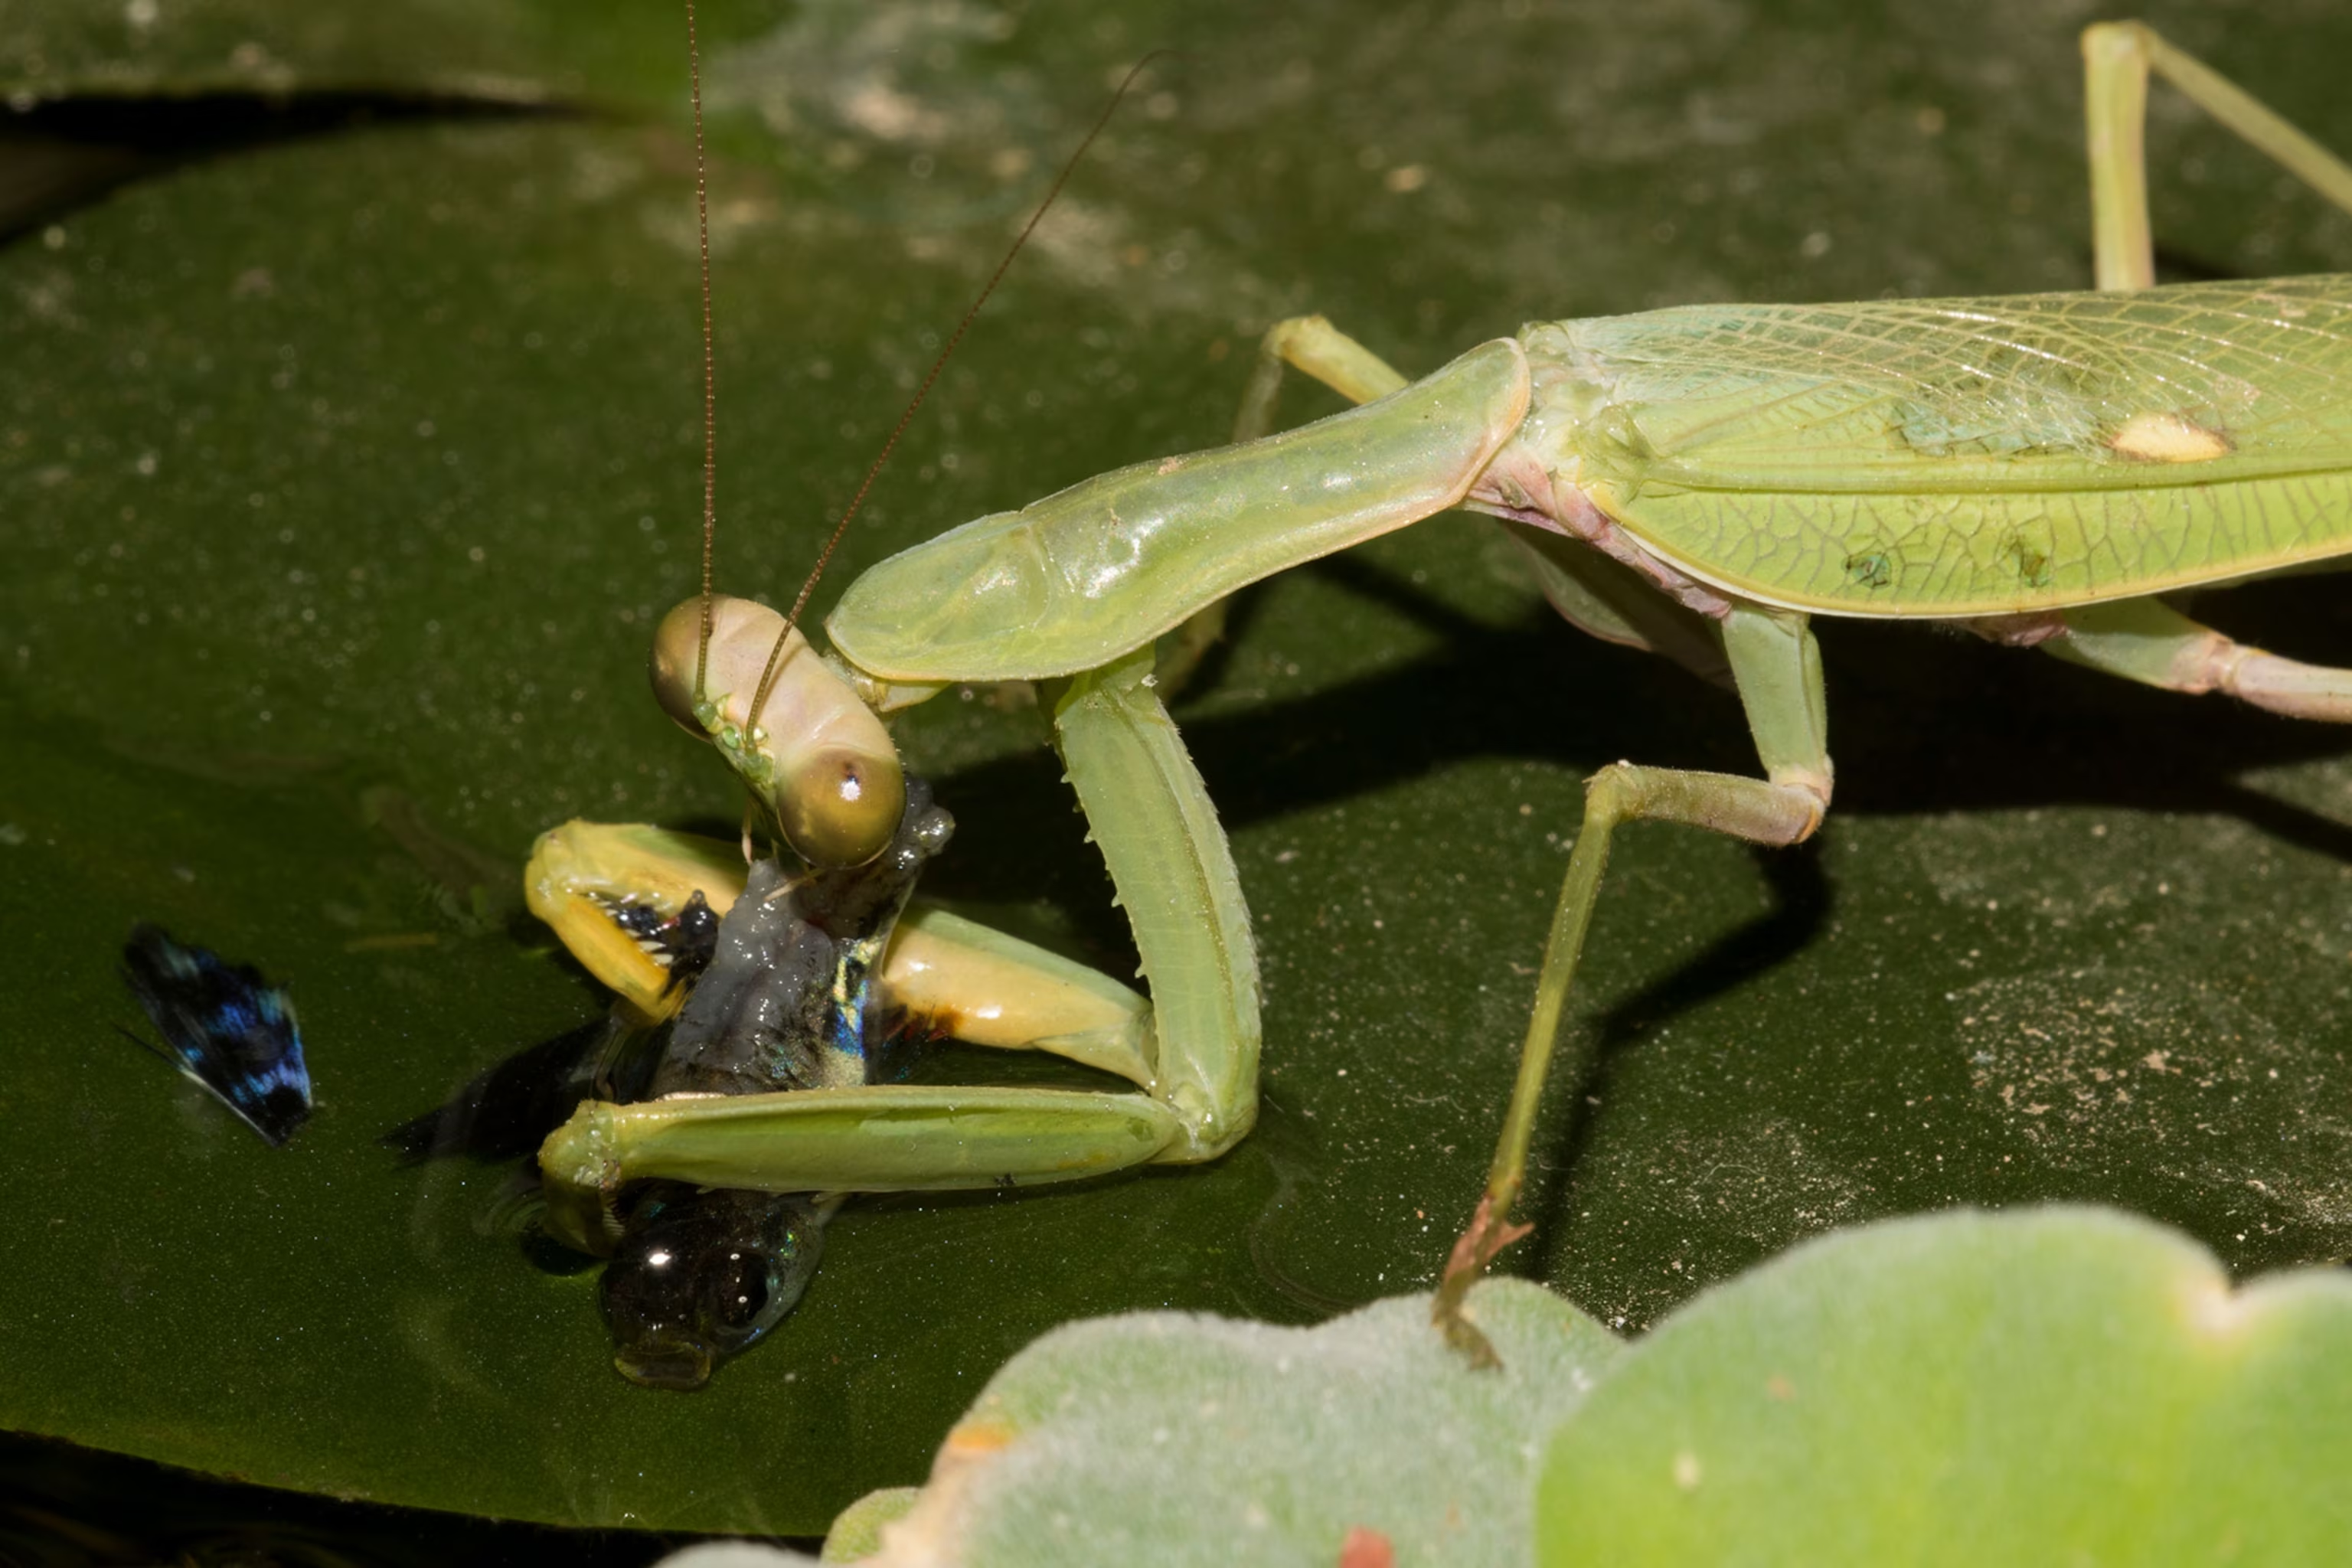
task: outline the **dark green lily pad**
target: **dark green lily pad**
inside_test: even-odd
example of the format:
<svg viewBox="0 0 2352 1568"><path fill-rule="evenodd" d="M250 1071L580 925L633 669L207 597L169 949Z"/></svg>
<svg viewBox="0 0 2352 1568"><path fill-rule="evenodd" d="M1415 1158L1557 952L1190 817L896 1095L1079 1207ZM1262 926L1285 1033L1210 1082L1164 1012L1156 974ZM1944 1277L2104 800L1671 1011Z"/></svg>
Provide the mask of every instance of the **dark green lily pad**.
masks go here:
<svg viewBox="0 0 2352 1568"><path fill-rule="evenodd" d="M305 6L280 0L210 0L199 5L138 0L100 6L63 0L26 0L11 11L9 36L0 46L0 80L19 104L113 97L128 107L142 100L249 93L282 100L331 92L524 104L655 102L667 108L683 58L683 10L658 6L603 5L589 9L554 0L392 0L364 7ZM699 23L705 40L715 47L771 32L790 11L771 0L703 0Z"/></svg>
<svg viewBox="0 0 2352 1568"><path fill-rule="evenodd" d="M545 1272L513 1230L495 1168L397 1169L372 1141L492 1059L590 1016L600 1000L517 914L515 874L535 832L576 814L729 829L730 784L642 695L646 633L691 581L700 430L688 141L660 28L562 6L579 39L433 12L461 41L316 59L320 84L510 69L587 103L583 114L392 121L251 147L131 184L0 250L0 503L9 562L0 579L0 874L16 1057L0 1089L18 1249L0 1305L15 1333L0 1423L277 1484L538 1519L808 1532L869 1488L919 1480L942 1430L1009 1353L1067 1317L1163 1305L1301 1321L1428 1282L1472 1199L1498 1115L1582 775L1607 760L1750 766L1727 697L1552 624L1471 521L1451 518L1257 590L1181 719L1233 832L1267 977L1266 1107L1257 1133L1222 1164L1049 1195L855 1205L800 1315L702 1396L645 1394L607 1370L590 1275ZM918 538L1111 467L1221 440L1257 331L1283 312L1319 308L1409 370L1529 319L1699 300L2025 289L2085 279L2073 41L2038 7L1898 6L1862 21L1794 6L1541 6L1126 8L1115 14L828 6L713 24L724 584L782 597L1110 75L1154 44L1178 45L1091 158L917 422L826 588ZM1520 1266L1621 1328L1830 1225L1969 1202L2098 1197L2180 1224L2241 1269L2347 1251L2343 1001L2352 987L2352 782L2338 733L2119 687L2030 656L1909 632L1835 627L1828 642L1840 805L1818 849L1771 858L1656 828L1625 836L1578 1007L1600 1074L1555 1096ZM910 715L902 740L962 825L930 890L1118 972L1132 960L1032 712L978 691ZM321 1110L291 1150L274 1154L127 1043L114 950L139 919L259 965L292 988L309 1031ZM2211 132L2163 122L2155 139L2171 266L2244 274L2352 265L2352 230ZM2342 147L2344 19L2315 4L2228 30L2188 8L2152 18ZM2346 658L2339 595L2309 581L2213 600L2210 614L2295 654ZM59 89L92 91L101 47Z"/></svg>

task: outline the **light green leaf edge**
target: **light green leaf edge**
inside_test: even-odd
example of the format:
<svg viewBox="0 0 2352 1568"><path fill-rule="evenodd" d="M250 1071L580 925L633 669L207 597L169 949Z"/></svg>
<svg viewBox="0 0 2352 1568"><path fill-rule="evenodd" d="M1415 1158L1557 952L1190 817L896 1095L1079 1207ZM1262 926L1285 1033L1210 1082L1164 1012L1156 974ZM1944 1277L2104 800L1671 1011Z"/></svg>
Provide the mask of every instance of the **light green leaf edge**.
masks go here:
<svg viewBox="0 0 2352 1568"><path fill-rule="evenodd" d="M1705 1294L1632 1346L1549 1293L1516 1279L1487 1282L1472 1300L1505 1360L1500 1374L1471 1371L1428 1331L1426 1296L1388 1300L1316 1329L1281 1329L1176 1313L1139 1314L1074 1324L1045 1336L1008 1363L948 1438L925 1489L877 1493L841 1516L825 1562L1004 1563L1333 1563L1352 1528L1378 1531L1401 1563L2312 1563L2352 1534L2352 1276L2300 1269L2235 1289L2209 1254L2174 1231L2108 1210L2063 1206L2008 1215L1953 1212L1837 1232Z"/></svg>
<svg viewBox="0 0 2352 1568"><path fill-rule="evenodd" d="M1961 1212L1873 1226L1801 1247L1670 1317L1555 1437L1537 1497L1543 1563L2310 1563L2338 1558L2352 1530L2352 1280L2341 1268L2273 1274L2237 1290L2210 1254L2177 1233L2109 1210L2058 1208L2003 1216Z"/></svg>
<svg viewBox="0 0 2352 1568"><path fill-rule="evenodd" d="M1378 1531L1404 1562L1474 1563L1526 1560L1528 1497L1543 1435L1567 1417L1624 1347L1603 1328L1538 1286L1505 1279L1485 1284L1475 1298L1479 1321L1505 1359L1501 1373L1474 1372L1429 1329L1427 1297L1391 1298L1314 1329L1280 1328L1191 1314L1145 1312L1073 1324L1046 1334L1006 1364L948 1437L920 1498L884 1539L879 1561L953 1560L975 1564L1335 1563L1351 1529ZM866 1530L857 1504L835 1530Z"/></svg>

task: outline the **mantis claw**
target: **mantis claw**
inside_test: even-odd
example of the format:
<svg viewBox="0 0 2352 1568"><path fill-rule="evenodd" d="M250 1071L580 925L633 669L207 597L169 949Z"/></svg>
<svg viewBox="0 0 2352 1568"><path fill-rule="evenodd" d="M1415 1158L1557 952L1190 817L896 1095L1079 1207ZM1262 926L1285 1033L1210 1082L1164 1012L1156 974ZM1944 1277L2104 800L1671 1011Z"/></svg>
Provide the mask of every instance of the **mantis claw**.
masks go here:
<svg viewBox="0 0 2352 1568"><path fill-rule="evenodd" d="M1532 1232L1532 1224L1512 1224L1507 1218L1507 1201L1499 1205L1492 1192L1482 1194L1468 1227L1454 1243L1432 1304L1431 1320L1453 1349L1465 1356L1474 1367L1500 1369L1501 1361L1486 1336L1468 1319L1465 1310L1467 1293L1489 1264L1506 1248Z"/></svg>

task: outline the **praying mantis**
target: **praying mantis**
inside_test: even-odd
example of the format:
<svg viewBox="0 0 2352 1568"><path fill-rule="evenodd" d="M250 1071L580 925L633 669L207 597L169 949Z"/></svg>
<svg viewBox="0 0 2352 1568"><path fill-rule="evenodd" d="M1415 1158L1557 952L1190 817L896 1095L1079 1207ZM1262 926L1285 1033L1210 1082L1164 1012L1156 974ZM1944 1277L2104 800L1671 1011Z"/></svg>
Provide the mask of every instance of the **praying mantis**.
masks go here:
<svg viewBox="0 0 2352 1568"><path fill-rule="evenodd" d="M1833 790L1814 615L1944 622L2141 683L2330 721L2352 718L2352 676L2242 647L2161 602L2162 594L2323 564L2352 540L2352 279L2155 287L2139 135L2151 71L2336 203L2352 210L2352 170L2144 26L2112 23L2084 34L2098 292L1829 306L1703 306L1529 327L1412 383L1318 317L1272 329L1230 447L1129 468L948 532L865 574L826 620L831 659L764 605L707 595L674 610L656 638L656 689L674 718L716 742L777 831L814 866L856 865L896 828L903 785L880 718L962 682L1041 682L1066 767L1134 928L1150 1000L971 923L911 915L889 957L885 990L978 1044L1052 1051L1127 1078L1132 1092L868 1084L769 1095L583 1105L541 1152L557 1230L593 1247L621 1186L646 1177L771 1192L919 1191L1035 1185L1219 1157L1251 1130L1260 1046L1254 946L1237 876L1212 802L1166 713L1161 671L1180 672L1229 594L1265 576L1459 506L1501 519L1553 606L1579 628L1733 682L1763 768L1761 778L1613 763L1594 776L1546 945L1518 1072L1484 1193L1449 1259L1433 1310L1446 1336L1475 1359L1486 1353L1465 1295L1510 1240L1542 1089L1618 825L1670 820L1767 847L1798 844L1820 827ZM534 903L586 965L650 1018L672 1005L667 977L609 914L618 900L673 912L695 891L728 898L722 856L648 830L572 825L543 840L528 878ZM1302 428L1271 435L1277 386L1296 368L1363 406Z"/></svg>

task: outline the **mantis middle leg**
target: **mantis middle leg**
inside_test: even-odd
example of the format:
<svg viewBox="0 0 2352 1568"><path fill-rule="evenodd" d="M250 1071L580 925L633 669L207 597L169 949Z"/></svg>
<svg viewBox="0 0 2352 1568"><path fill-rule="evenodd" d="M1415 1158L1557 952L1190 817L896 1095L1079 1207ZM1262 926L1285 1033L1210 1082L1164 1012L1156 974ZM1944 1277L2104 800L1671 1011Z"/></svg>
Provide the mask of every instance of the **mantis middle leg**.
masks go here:
<svg viewBox="0 0 2352 1568"><path fill-rule="evenodd" d="M1766 774L1763 779L1615 763L1588 781L1583 818L1550 927L1520 1063L1486 1184L1470 1225L1454 1247L1433 1306L1433 1319L1450 1342L1481 1365L1494 1363L1493 1349L1463 1311L1468 1288L1500 1250L1527 1232L1509 1218L1522 1187L1538 1107L1562 1032L1567 1000L1601 886L1615 827L1629 821L1678 822L1773 847L1801 843L1818 827L1830 804L1833 772L1826 746L1825 710L1819 650L1804 616L1744 606L1735 608L1724 626L1724 647Z"/></svg>
<svg viewBox="0 0 2352 1568"><path fill-rule="evenodd" d="M2155 283L2152 235L2148 213L2144 138L2147 79L2154 71L2227 128L2337 206L2352 212L2352 168L2231 82L2137 21L2093 25L2082 36L2097 289L2104 290L2145 289Z"/></svg>
<svg viewBox="0 0 2352 1568"><path fill-rule="evenodd" d="M1538 1108L1561 1033L1567 998L1600 889L1614 829L1625 821L1674 821L1775 847L1799 843L1816 830L1830 803L1832 782L1819 653L1804 616L1739 606L1721 626L1666 600L1610 559L1578 543L1513 528L1548 600L1571 623L1605 640L1661 652L1710 680L1729 677L1741 697L1768 776L1760 779L1613 763L1588 782L1584 817L1550 928L1519 1067L1486 1189L1470 1226L1454 1247L1433 1304L1433 1318L1450 1341L1481 1364L1493 1363L1493 1350L1462 1310L1468 1287L1499 1251L1526 1231L1508 1218L1522 1185ZM1405 378L1318 316L1283 321L1269 331L1236 430L1236 440L1255 439L1268 428L1284 366L1296 367L1360 403L1403 386Z"/></svg>

